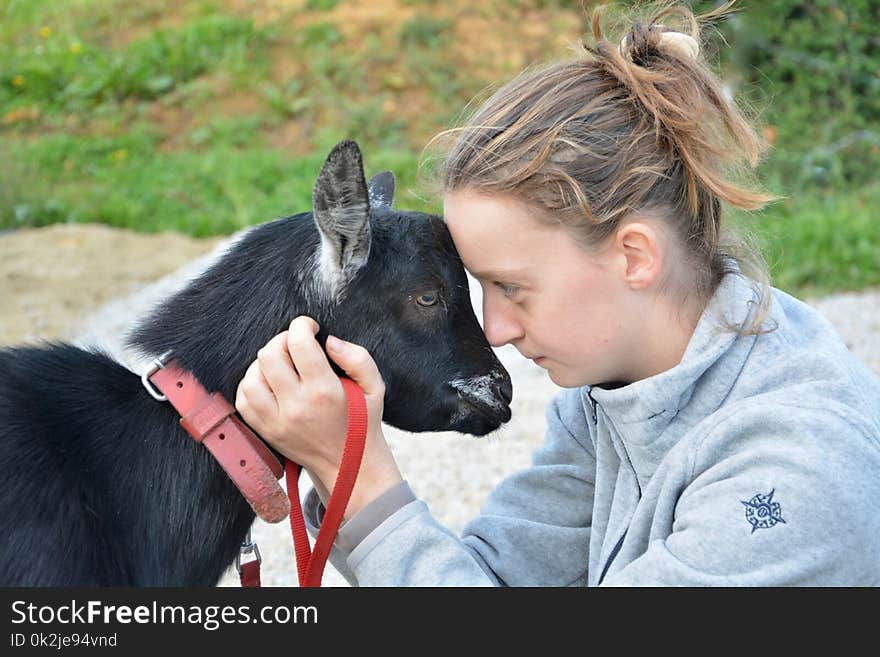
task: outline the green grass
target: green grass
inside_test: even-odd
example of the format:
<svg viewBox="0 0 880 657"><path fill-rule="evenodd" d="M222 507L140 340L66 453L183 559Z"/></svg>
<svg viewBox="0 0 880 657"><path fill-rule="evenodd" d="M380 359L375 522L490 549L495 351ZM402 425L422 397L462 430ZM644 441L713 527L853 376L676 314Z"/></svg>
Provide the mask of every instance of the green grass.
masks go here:
<svg viewBox="0 0 880 657"><path fill-rule="evenodd" d="M880 207L880 183L844 194L804 192L773 205L748 223L759 237L776 286L799 295L815 296L842 290L855 290L880 285L880 223L876 219L876 208Z"/></svg>
<svg viewBox="0 0 880 657"><path fill-rule="evenodd" d="M221 16L211 16L192 21L179 30L155 30L149 37L135 42L122 50L98 46L78 39L49 33L39 45L0 52L0 115L18 108L36 106L45 114L63 113L67 115L88 112L99 106L120 103L128 99L149 101L169 93L179 86L213 70L224 70L239 74L261 66L264 62L262 55L263 36L247 21Z"/></svg>
<svg viewBox="0 0 880 657"><path fill-rule="evenodd" d="M58 135L31 141L9 144L8 157L17 163L0 192L0 203L4 209L2 228L12 228L62 222L95 222L147 232L175 230L196 236L227 234L246 226L310 209L314 180L325 154L292 159L266 146L252 146L242 149L226 140L217 140L206 150L163 153L156 149L156 137L145 128L114 138L80 139ZM367 176L384 168L394 168L402 189L414 186L415 157L399 151L369 159ZM404 194L398 202L412 209L430 209L425 203Z"/></svg>
<svg viewBox="0 0 880 657"><path fill-rule="evenodd" d="M300 29L288 29L291 12L262 23L228 9L222 0L158 0L146 4L119 0L0 0L0 184L0 230L65 222L99 222L146 232L174 230L197 236L227 234L248 225L309 209L314 179L329 148L343 138L357 139L363 149L368 174L391 168L398 179L397 207L438 212L439 202L418 198L415 177L423 140L411 136L439 132L486 82L456 65L449 53L462 46L453 37L453 21L435 15L444 3L411 1L417 12L381 37L373 30L354 40L324 13L340 6L335 0L309 0L303 10L308 19ZM743 220L760 236L776 285L799 296L880 285L880 226L874 209L880 206L880 182L863 188L823 185L823 181L780 183L801 161L781 144L776 158L763 165L766 177L789 198ZM301 127L306 147L295 141L279 146L278 135L292 124ZM418 93L418 111L405 121L387 107L410 101ZM551 7L553 17L566 10L561 2L519 3L515 6Z"/></svg>

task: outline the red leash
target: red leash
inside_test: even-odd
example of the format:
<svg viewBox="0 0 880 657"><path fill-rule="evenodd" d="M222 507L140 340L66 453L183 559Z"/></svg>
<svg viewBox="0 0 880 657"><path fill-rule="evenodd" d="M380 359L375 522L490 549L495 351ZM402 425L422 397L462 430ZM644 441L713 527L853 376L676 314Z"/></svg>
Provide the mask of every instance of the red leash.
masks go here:
<svg viewBox="0 0 880 657"><path fill-rule="evenodd" d="M298 480L301 469L299 465L287 459L285 469L288 495L290 502L290 517L292 534L295 548L299 583L301 587L320 587L324 568L354 487L365 447L368 413L362 389L351 379L340 377L348 399L348 429L339 472L330 497L313 550L310 546L299 497Z"/></svg>
<svg viewBox="0 0 880 657"><path fill-rule="evenodd" d="M353 490L365 447L368 413L362 389L352 380L340 376L348 401L348 429L340 469L312 552L310 545L298 493L299 465L287 460L284 469L287 479L287 498L276 481L282 476L281 465L260 439L236 417L234 408L218 393L209 393L191 373L179 367L173 361L166 363L167 354L154 360L152 366L142 376L142 381L149 394L159 401L169 401L181 415L181 424L194 439L205 446L216 458L257 514L268 522L280 522L289 512L300 586L319 587L325 565ZM236 561L243 587L259 587L261 555L249 532ZM254 553L256 560L241 564L241 555Z"/></svg>

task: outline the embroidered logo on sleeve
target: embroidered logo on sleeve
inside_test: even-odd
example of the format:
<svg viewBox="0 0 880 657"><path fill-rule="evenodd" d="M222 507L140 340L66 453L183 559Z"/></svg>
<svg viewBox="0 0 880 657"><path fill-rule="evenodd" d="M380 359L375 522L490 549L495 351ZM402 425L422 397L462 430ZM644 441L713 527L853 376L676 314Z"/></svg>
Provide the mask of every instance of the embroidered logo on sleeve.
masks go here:
<svg viewBox="0 0 880 657"><path fill-rule="evenodd" d="M745 514L748 521L752 526L752 533L759 528L768 528L773 526L780 522L786 524L781 514L781 507L780 503L772 501L775 488L765 495L759 493L755 495L748 501L740 501L745 507Z"/></svg>

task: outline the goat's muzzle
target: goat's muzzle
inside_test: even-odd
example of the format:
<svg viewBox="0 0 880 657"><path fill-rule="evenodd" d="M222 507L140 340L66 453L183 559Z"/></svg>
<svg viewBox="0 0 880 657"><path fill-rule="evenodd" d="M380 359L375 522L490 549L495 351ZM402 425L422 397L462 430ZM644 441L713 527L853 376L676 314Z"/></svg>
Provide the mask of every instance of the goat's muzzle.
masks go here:
<svg viewBox="0 0 880 657"><path fill-rule="evenodd" d="M484 435L498 428L511 419L512 384L509 375L503 370L489 374L467 378L458 378L448 383L453 393L456 409L452 418L452 428L457 431L479 435Z"/></svg>

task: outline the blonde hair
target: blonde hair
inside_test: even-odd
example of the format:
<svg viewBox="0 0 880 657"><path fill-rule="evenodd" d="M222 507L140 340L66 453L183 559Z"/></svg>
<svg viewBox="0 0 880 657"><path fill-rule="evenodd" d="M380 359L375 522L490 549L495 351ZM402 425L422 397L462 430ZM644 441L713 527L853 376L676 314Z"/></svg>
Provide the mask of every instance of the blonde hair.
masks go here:
<svg viewBox="0 0 880 657"><path fill-rule="evenodd" d="M455 136L439 167L444 190L509 194L534 209L539 220L566 225L585 248L598 248L614 234L624 218L636 211L656 216L674 230L685 267L672 267L664 278L664 287L672 281L682 307L693 295L704 305L726 273L738 268L756 283L757 311L746 325L732 328L742 333L759 333L770 303L768 270L757 248L731 230L722 230L722 202L749 212L779 198L736 181L748 180L768 146L737 105L727 99L718 78L701 56L701 27L729 12L735 0L711 12L695 17L689 8L667 1L633 9L650 12L646 20L625 17L629 30L621 39L608 40L600 25L604 7L595 8L592 17L593 44L582 43L577 58L526 70L484 101L463 126L442 132L434 139ZM680 30L658 22L677 21Z"/></svg>

